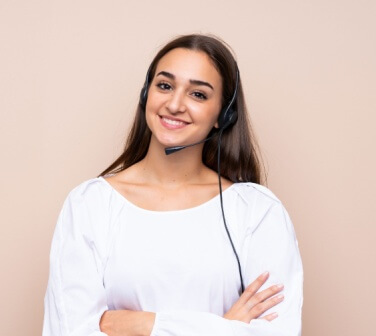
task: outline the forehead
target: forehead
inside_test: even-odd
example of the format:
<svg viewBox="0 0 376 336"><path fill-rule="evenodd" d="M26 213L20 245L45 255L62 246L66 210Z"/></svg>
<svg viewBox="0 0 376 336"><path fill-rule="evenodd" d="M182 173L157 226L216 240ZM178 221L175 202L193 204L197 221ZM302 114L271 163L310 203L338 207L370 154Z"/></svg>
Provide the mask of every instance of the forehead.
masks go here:
<svg viewBox="0 0 376 336"><path fill-rule="evenodd" d="M220 86L222 79L220 74L207 54L201 51L191 50L182 48L178 48L172 50L162 57L158 63L155 74L157 74L161 71L166 71L171 73L176 76L177 79L184 79L188 80L192 79L208 81L213 85Z"/></svg>

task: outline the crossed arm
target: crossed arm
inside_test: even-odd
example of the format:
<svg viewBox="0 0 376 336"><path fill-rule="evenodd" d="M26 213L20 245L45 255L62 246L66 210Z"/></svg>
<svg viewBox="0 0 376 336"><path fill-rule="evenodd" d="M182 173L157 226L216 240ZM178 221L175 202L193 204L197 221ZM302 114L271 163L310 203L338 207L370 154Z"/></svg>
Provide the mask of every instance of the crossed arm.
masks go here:
<svg viewBox="0 0 376 336"><path fill-rule="evenodd" d="M251 323L251 320L259 318L264 313L279 303L283 301L284 297L282 294L278 294L283 290L283 285L274 285L264 290L259 291L260 287L265 283L269 276L267 271L261 275L245 289L244 293L240 297L223 317L229 320L236 320L247 323ZM123 310L106 310L102 316L100 323L100 330L110 336L151 336L155 320L155 313L150 312ZM270 321L278 317L277 313L270 313L260 318Z"/></svg>

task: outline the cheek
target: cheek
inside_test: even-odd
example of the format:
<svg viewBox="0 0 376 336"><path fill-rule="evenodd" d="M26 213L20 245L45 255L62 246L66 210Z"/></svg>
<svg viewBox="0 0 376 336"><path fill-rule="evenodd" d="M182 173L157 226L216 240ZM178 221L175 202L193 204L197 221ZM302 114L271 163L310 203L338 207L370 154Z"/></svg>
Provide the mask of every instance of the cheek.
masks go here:
<svg viewBox="0 0 376 336"><path fill-rule="evenodd" d="M152 107L150 107L146 106L145 117L146 122L147 126L152 133L154 132L154 130L156 122L156 114L152 111L154 111Z"/></svg>
<svg viewBox="0 0 376 336"><path fill-rule="evenodd" d="M201 121L199 122L203 122L207 121L214 124L217 120L219 116L220 110L220 105L213 101L214 102L206 103L202 103L192 102L187 105L188 110L189 110L193 117Z"/></svg>
<svg viewBox="0 0 376 336"><path fill-rule="evenodd" d="M199 124L203 134L207 134L211 131L213 127L218 129L218 122L219 112L217 109L213 109L203 110L202 109L197 112L195 121L198 126Z"/></svg>
<svg viewBox="0 0 376 336"><path fill-rule="evenodd" d="M211 126L212 126L216 127L218 120L220 112L220 107L219 107L216 105L215 105L208 110L206 114L208 120Z"/></svg>
<svg viewBox="0 0 376 336"><path fill-rule="evenodd" d="M150 114L151 112L155 110L155 100L153 96L148 96L148 98L146 102L146 106L145 111L146 115Z"/></svg>
<svg viewBox="0 0 376 336"><path fill-rule="evenodd" d="M158 101L155 96L151 96L149 100L149 96L148 99L146 103L145 115L146 121L150 129L150 123L153 118L157 118L156 117L160 108L161 102Z"/></svg>

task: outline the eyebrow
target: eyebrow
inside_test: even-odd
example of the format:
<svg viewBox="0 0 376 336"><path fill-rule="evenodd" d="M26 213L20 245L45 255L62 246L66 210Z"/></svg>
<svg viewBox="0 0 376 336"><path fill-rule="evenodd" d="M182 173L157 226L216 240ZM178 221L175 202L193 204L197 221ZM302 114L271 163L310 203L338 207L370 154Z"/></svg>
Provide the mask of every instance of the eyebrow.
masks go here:
<svg viewBox="0 0 376 336"><path fill-rule="evenodd" d="M190 83L196 85L206 86L214 90L213 86L209 83L204 81L192 79L189 79ZM174 75L170 73L165 71L160 71L156 76L162 75L173 80L175 80L175 76Z"/></svg>

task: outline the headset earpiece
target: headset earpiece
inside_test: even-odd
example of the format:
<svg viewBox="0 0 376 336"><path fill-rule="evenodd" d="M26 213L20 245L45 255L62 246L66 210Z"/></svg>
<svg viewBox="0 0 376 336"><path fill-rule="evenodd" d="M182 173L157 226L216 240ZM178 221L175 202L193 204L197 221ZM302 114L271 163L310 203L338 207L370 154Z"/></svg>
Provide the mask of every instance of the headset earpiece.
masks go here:
<svg viewBox="0 0 376 336"><path fill-rule="evenodd" d="M236 123L238 115L236 110L232 108L229 109L225 108L227 109L223 109L220 114L218 120L218 128L221 129L225 129Z"/></svg>
<svg viewBox="0 0 376 336"><path fill-rule="evenodd" d="M150 83L150 80L151 64L147 72L145 81L142 89L140 93L140 99L139 103L143 110L145 111L146 108L146 104L148 95L148 91Z"/></svg>
<svg viewBox="0 0 376 336"><path fill-rule="evenodd" d="M236 123L238 116L237 110L235 110L233 106L236 100L237 96L238 89L239 83L239 71L237 65L236 66L236 79L234 92L232 97L229 103L226 107L222 109L218 118L218 127L223 130L227 128Z"/></svg>
<svg viewBox="0 0 376 336"><path fill-rule="evenodd" d="M144 111L145 111L147 99L148 87L149 86L144 86L141 91L140 95L140 99L139 103Z"/></svg>

